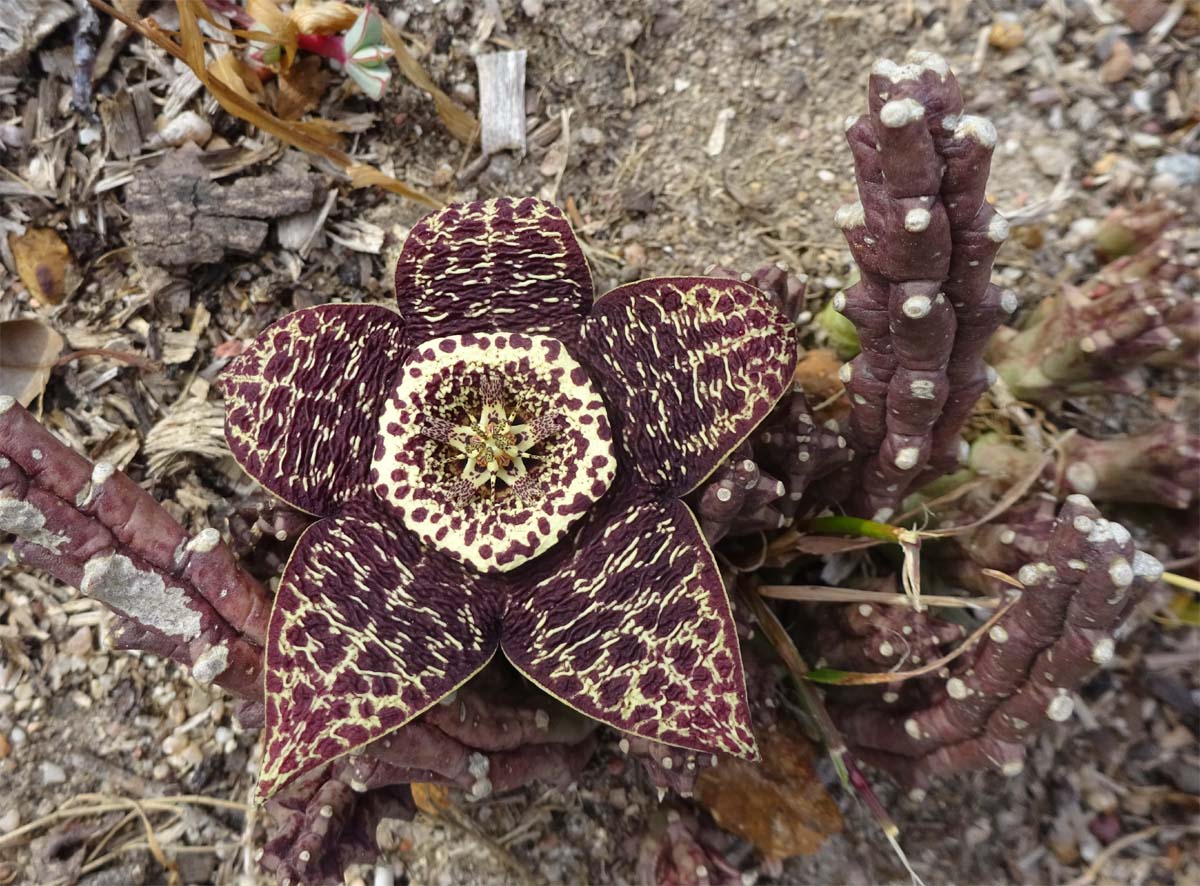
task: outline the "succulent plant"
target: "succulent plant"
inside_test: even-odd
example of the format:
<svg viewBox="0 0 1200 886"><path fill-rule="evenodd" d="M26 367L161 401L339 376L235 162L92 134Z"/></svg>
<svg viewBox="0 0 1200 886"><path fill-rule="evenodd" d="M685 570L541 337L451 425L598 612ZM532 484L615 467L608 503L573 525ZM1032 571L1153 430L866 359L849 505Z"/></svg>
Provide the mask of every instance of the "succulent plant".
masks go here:
<svg viewBox="0 0 1200 886"><path fill-rule="evenodd" d="M886 694L880 707L861 703L833 711L846 739L867 760L887 769L908 784L919 787L933 778L967 770L993 768L1012 776L1022 771L1026 740L1043 723L1067 721L1073 713L1073 691L1115 655L1114 633L1164 571L1157 559L1137 549L1124 526L1104 519L1085 495L1071 494L1052 523L1038 523L1019 546L1016 529L1009 528L1001 541L1011 546L1037 550L1042 556L1017 571L1024 590L1019 600L992 626L982 641L954 663L919 700Z"/></svg>
<svg viewBox="0 0 1200 886"><path fill-rule="evenodd" d="M1061 290L1039 302L1017 329L1005 328L990 343L989 355L1015 397L1054 408L1065 398L1091 394L1142 394L1146 390L1147 366L1180 365L1195 369L1197 349L1197 318L1200 314L1200 290L1194 269L1200 258L1200 242L1193 229L1175 227L1135 254L1117 258L1080 287L1064 285Z"/></svg>
<svg viewBox="0 0 1200 886"><path fill-rule="evenodd" d="M228 367L223 377L229 447L248 473L288 504L321 517L301 538L282 577L266 638L266 738L258 796L265 798L289 780L400 727L468 680L500 650L529 680L591 717L628 732L698 752L756 756L737 642L721 577L695 519L682 502L763 419L790 385L796 350L790 326L761 291L740 281L703 277L649 279L616 289L595 300L585 257L561 211L539 200L500 200L451 206L422 220L409 235L395 274L399 314L383 306L337 305L298 310L267 329Z"/></svg>
<svg viewBox="0 0 1200 886"><path fill-rule="evenodd" d="M988 119L964 113L958 85L944 58L930 53L912 52L902 65L883 58L873 66L868 87L868 114L846 119L846 137L854 157L860 202L842 207L836 215L861 274L859 282L834 298L833 306L855 324L862 352L842 369L853 410L847 436L858 457L855 469L860 478L852 507L860 513L886 522L913 485L954 469L961 457L959 431L991 377L980 356L1001 319L1018 307L1015 295L989 283L993 259L1008 234L1008 223L985 201L985 189L997 133Z"/></svg>

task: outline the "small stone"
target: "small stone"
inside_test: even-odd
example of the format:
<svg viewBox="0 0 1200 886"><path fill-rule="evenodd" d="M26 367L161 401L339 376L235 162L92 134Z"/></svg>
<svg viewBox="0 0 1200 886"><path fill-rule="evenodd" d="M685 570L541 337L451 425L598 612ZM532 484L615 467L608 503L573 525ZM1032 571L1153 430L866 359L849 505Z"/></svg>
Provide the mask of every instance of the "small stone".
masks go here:
<svg viewBox="0 0 1200 886"><path fill-rule="evenodd" d="M619 27L618 38L620 43L627 46L633 44L641 36L643 28L641 21L637 19L632 18L623 21Z"/></svg>
<svg viewBox="0 0 1200 886"><path fill-rule="evenodd" d="M1156 175L1170 176L1180 187L1193 187L1200 184L1200 156L1188 153L1172 153L1157 158L1154 164L1154 171Z"/></svg>
<svg viewBox="0 0 1200 886"><path fill-rule="evenodd" d="M20 824L20 813L14 808L0 816L0 834L6 834L16 829Z"/></svg>
<svg viewBox="0 0 1200 886"><path fill-rule="evenodd" d="M628 265L635 269L641 268L645 266L647 259L645 248L641 244L635 243L631 243L626 245L623 249L623 256Z"/></svg>
<svg viewBox="0 0 1200 886"><path fill-rule="evenodd" d="M69 654L82 657L93 650L93 637L91 628L85 625L76 630L65 643L63 648Z"/></svg>
<svg viewBox="0 0 1200 886"><path fill-rule="evenodd" d="M67 777L65 771L61 766L52 762L46 761L41 763L40 768L40 774L43 785L54 785L66 783Z"/></svg>
<svg viewBox="0 0 1200 886"><path fill-rule="evenodd" d="M524 14L534 21L543 14L545 8L543 0L521 0L521 8Z"/></svg>
<svg viewBox="0 0 1200 886"><path fill-rule="evenodd" d="M1014 49L1022 45L1026 39L1023 27L1018 17L1013 14L1001 14L993 23L988 33L988 42L991 46L1004 51Z"/></svg>
<svg viewBox="0 0 1200 886"><path fill-rule="evenodd" d="M638 126L635 131L635 136L640 139L644 139L653 135L655 128L652 123L645 123Z"/></svg>
<svg viewBox="0 0 1200 886"><path fill-rule="evenodd" d="M1109 57L1100 67L1100 78L1103 83L1112 84L1119 82L1127 76L1133 65L1133 53L1128 43L1121 39L1117 39L1112 45Z"/></svg>
<svg viewBox="0 0 1200 886"><path fill-rule="evenodd" d="M436 187L443 187L449 184L454 178L454 168L448 162L443 162L435 169L430 182Z"/></svg>
<svg viewBox="0 0 1200 886"><path fill-rule="evenodd" d="M604 143L605 139L604 133L596 127L586 126L577 131L576 137L580 144L591 146L598 146Z"/></svg>
<svg viewBox="0 0 1200 886"><path fill-rule="evenodd" d="M26 744L27 740L27 733L23 728L18 726L13 728L9 735L13 747L19 748Z"/></svg>
<svg viewBox="0 0 1200 886"><path fill-rule="evenodd" d="M2 735L0 735L0 760L7 758L11 752L11 745L8 739Z"/></svg>
<svg viewBox="0 0 1200 886"><path fill-rule="evenodd" d="M1064 172L1071 165L1072 155L1064 148L1056 144L1047 143L1035 145L1031 150L1031 156L1035 166L1046 176L1056 179L1060 178Z"/></svg>

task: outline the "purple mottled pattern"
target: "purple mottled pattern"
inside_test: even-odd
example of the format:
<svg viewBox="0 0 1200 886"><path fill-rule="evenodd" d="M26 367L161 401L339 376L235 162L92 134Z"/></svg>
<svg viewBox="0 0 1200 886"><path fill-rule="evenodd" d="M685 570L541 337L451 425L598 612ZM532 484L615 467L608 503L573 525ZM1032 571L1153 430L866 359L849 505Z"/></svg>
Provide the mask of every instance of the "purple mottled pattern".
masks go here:
<svg viewBox="0 0 1200 886"><path fill-rule="evenodd" d="M414 345L436 337L473 332L519 332L551 335L572 344L592 302L593 287L586 259L565 216L556 206L533 198L503 198L481 202L456 204L422 219L409 233L395 272L397 300Z"/></svg>
<svg viewBox="0 0 1200 886"><path fill-rule="evenodd" d="M610 417L633 470L650 486L670 495L683 495L703 481L768 414L791 383L797 355L793 329L764 293L740 281L716 278L662 278L642 281L615 289L598 299L584 327L585 352L609 404Z"/></svg>
<svg viewBox="0 0 1200 886"><path fill-rule="evenodd" d="M384 506L364 496L334 517L316 522L300 540L281 581L268 631L264 759L257 795L263 799L292 778L371 741L404 724L471 677L492 658L498 643L502 597L499 587L424 546L388 514Z"/></svg>
<svg viewBox="0 0 1200 886"><path fill-rule="evenodd" d="M689 509L679 500L656 500L628 489L595 505L572 544L539 566L539 580L529 588L524 581L510 590L502 647L511 662L549 692L585 714L625 731L693 750L756 758L737 637L725 589L712 555Z"/></svg>
<svg viewBox="0 0 1200 886"><path fill-rule="evenodd" d="M291 506L323 516L369 490L368 476L379 416L405 352L400 316L383 307L363 305L324 305L293 312L268 328L230 365L220 379L226 399L226 438L236 459L250 475Z"/></svg>

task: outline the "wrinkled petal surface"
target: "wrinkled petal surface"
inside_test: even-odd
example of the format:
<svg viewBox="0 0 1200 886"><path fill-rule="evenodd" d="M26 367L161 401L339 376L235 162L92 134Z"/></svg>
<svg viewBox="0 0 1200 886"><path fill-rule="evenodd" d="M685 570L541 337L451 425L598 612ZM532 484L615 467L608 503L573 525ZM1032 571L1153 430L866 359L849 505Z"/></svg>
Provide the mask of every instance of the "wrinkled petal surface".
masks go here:
<svg viewBox="0 0 1200 886"><path fill-rule="evenodd" d="M610 496L594 508L574 543L542 567L533 588L513 588L506 611L502 649L513 664L542 688L588 716L628 732L692 750L757 759L737 637L724 587L712 555L691 513L682 502L649 500L631 494Z"/></svg>
<svg viewBox="0 0 1200 886"><path fill-rule="evenodd" d="M349 505L341 514L315 523L301 538L285 570L270 621L266 654L266 729L257 796L263 800L294 777L376 739L414 718L478 672L493 657L498 641L502 595L484 579L428 549L369 498Z"/></svg>
<svg viewBox="0 0 1200 886"><path fill-rule="evenodd" d="M713 278L657 278L618 287L598 299L584 327L584 353L608 403L610 419L633 468L651 487L680 497L701 483L771 410L791 383L797 352L792 327L760 290L739 281Z"/></svg>
<svg viewBox="0 0 1200 886"><path fill-rule="evenodd" d="M399 308L409 328L409 342L415 345L436 337L472 332L519 332L551 335L570 344L576 340L579 326L591 305L593 288L586 260L567 219L556 206L533 198L502 198L486 201L455 204L421 219L408 235L396 270L396 291Z"/></svg>
<svg viewBox="0 0 1200 886"><path fill-rule="evenodd" d="M398 376L396 390L383 411L374 464L375 492L423 542L482 572L510 571L556 543L609 487L616 471L611 432L601 396L585 372L558 340L544 336L467 334L428 341L414 350ZM540 418L555 418L559 425L532 451L523 479L530 481L530 489L484 486L463 498L455 495L456 484L462 483L464 454L427 434L429 425L438 422L453 426L481 413L481 394L491 379L512 420L524 428Z"/></svg>
<svg viewBox="0 0 1200 886"><path fill-rule="evenodd" d="M291 313L264 330L221 376L226 403L225 436L238 463L263 486L289 504L310 513L326 515L370 488L368 477L379 418L406 350L402 342L402 321L394 311L375 305L323 305Z"/></svg>

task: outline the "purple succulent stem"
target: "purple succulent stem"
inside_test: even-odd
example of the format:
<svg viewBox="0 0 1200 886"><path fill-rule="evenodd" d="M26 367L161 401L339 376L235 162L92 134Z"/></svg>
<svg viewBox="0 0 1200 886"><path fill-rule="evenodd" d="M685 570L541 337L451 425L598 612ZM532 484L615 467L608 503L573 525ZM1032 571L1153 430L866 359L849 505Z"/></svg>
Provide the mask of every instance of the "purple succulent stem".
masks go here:
<svg viewBox="0 0 1200 886"><path fill-rule="evenodd" d="M837 218L860 270L860 281L837 298L834 306L856 325L862 351L842 372L852 406L848 438L859 459L860 483L851 506L855 512L887 521L914 484L955 469L959 458L959 431L990 378L980 360L985 346L1004 315L1016 308L1015 297L989 284L992 262L1009 229L983 198L996 134L989 121L962 113L962 96L945 60L927 53L911 53L904 66L884 60L874 66L869 83L868 114L848 120L846 135L855 163L860 201L838 211Z"/></svg>
<svg viewBox="0 0 1200 886"><path fill-rule="evenodd" d="M1145 388L1145 364L1166 365L1194 362L1197 349L1195 279L1186 266L1196 258L1185 256L1183 243L1178 237L1164 236L1134 255L1123 257L1102 268L1095 278L1079 288L1068 286L1040 302L1018 330L1007 329L991 343L988 354L1015 397L1040 404L1055 405L1067 396L1101 393L1141 393Z"/></svg>
<svg viewBox="0 0 1200 886"><path fill-rule="evenodd" d="M1025 741L1041 723L1067 720L1072 712L1071 693L1114 655L1113 632L1131 613L1148 588L1162 576L1162 566L1152 557L1136 549L1127 529L1105 520L1085 496L1071 495L1044 536L1044 559L1024 565L1017 574L1025 588L1020 599L978 644L957 660L948 679L932 687L923 701L879 707L839 706L834 715L848 742L868 760L889 769L909 784L973 768L992 767L1011 775L1021 771Z"/></svg>

